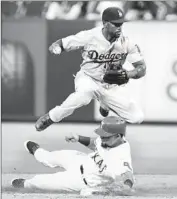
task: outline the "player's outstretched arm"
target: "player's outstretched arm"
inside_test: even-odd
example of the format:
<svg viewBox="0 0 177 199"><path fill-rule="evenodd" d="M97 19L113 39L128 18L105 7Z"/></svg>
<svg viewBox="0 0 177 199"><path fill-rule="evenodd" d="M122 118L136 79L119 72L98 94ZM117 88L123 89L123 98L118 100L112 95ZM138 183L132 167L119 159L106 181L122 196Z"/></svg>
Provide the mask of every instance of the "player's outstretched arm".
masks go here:
<svg viewBox="0 0 177 199"><path fill-rule="evenodd" d="M60 55L62 51L64 51L62 40L63 39L60 39L55 42L53 43L52 44L49 48L49 50L51 53Z"/></svg>
<svg viewBox="0 0 177 199"><path fill-rule="evenodd" d="M127 71L127 74L128 78L138 79L144 76L145 76L146 72L146 65L144 61L145 60L140 60L142 61L138 61L134 63L131 64L134 66L134 69L130 71Z"/></svg>
<svg viewBox="0 0 177 199"><path fill-rule="evenodd" d="M146 72L146 64L144 60L143 56L140 49L138 45L131 42L129 42L128 45L127 52L128 50L127 61L129 61L131 63L134 68L133 70L129 71L127 71L127 74L128 78L137 79L141 78L141 77L145 76Z"/></svg>
<svg viewBox="0 0 177 199"><path fill-rule="evenodd" d="M91 138L89 137L83 136L73 133L69 134L71 135L65 136L65 140L68 142L73 142L71 143L78 142L93 150L94 150L95 146L95 138Z"/></svg>
<svg viewBox="0 0 177 199"><path fill-rule="evenodd" d="M64 51L68 52L73 50L77 50L84 47L86 43L87 44L88 43L90 36L92 36L92 29L91 30L87 30L78 32L77 34L68 36L60 39L53 43L52 44L49 48L49 50L51 53L59 55L63 51Z"/></svg>
<svg viewBox="0 0 177 199"><path fill-rule="evenodd" d="M117 195L121 195L126 196L133 195L135 192L134 188L133 190L134 178L132 172L128 172L130 171L126 172L120 175L116 175L114 178L114 180L109 186L111 187L108 187L113 189L111 190L114 190Z"/></svg>

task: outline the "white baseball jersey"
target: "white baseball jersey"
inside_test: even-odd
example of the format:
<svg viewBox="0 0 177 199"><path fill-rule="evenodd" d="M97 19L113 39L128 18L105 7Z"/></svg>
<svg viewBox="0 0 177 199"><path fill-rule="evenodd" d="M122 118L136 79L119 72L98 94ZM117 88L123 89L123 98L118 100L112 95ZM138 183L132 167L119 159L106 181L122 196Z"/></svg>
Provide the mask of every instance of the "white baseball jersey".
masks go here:
<svg viewBox="0 0 177 199"><path fill-rule="evenodd" d="M34 155L37 161L42 163L46 166L53 168L58 166L64 168L66 171L49 174L43 174L37 175L32 178L25 181L25 188L36 188L44 190L55 190L80 191L86 188L101 187L105 188L111 186L112 182L114 182L116 177L128 171L133 177L133 171L131 161L130 147L128 141L114 148L103 148L101 145L101 139L97 138L95 142L96 149L93 153L87 154L78 151L72 150L63 150L50 152L41 148L37 149ZM83 167L83 174L81 171L81 164ZM118 183L119 178L116 181ZM120 176L120 181L122 180Z"/></svg>
<svg viewBox="0 0 177 199"><path fill-rule="evenodd" d="M78 108L88 104L93 99L98 100L102 107L104 107L114 111L117 114L128 122L133 123L139 123L143 121L143 114L141 110L134 100L126 94L126 89L122 89L122 87L115 84L108 84L103 81L103 77L110 63L121 69L126 60L132 63L134 63L144 59L143 58L139 50L138 46L130 42L128 38L121 35L115 42L111 43L103 36L102 30L103 26L99 26L90 30L82 31L76 34L77 35L72 35L62 39L63 47L65 51L69 51L81 48L83 50L82 55L83 60L81 64L81 69L76 75L74 80L75 86L75 92L68 96L68 97L61 105L54 108L49 112L50 118L55 122L59 122L64 118L72 114L74 110ZM71 66L72 68L72 61Z"/></svg>
<svg viewBox="0 0 177 199"><path fill-rule="evenodd" d="M81 70L82 70L88 75L97 80L101 81L106 69L106 63L111 62L111 63L115 63L121 67L124 63L126 59L131 63L133 63L139 61L143 59L138 47L134 44L130 42L128 38L121 35L115 42L111 43L103 36L102 30L103 26L101 26L88 30L82 31L76 34L77 35L72 35L62 39L63 45L63 49L64 47L65 51L69 51L77 49L81 49L83 50L82 55L83 61L81 65Z"/></svg>
<svg viewBox="0 0 177 199"><path fill-rule="evenodd" d="M85 179L88 180L88 184L95 186L95 184L104 184L104 176L113 178L114 179L124 173L128 172L128 171L133 173L130 146L127 140L124 141L126 142L114 148L103 148L101 145L101 141L100 137L98 137L95 142L96 148L95 152L94 152L88 155L92 160L92 164L91 161L90 161L83 163L83 165L85 172Z"/></svg>

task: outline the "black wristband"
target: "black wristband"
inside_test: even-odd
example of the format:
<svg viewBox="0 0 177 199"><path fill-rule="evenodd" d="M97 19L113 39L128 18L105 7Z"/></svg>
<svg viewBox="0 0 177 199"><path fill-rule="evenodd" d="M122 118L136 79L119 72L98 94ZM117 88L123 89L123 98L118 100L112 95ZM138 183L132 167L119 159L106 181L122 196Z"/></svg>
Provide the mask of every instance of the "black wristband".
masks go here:
<svg viewBox="0 0 177 199"><path fill-rule="evenodd" d="M86 146L88 146L90 143L90 137L87 137L79 135L79 140L77 141Z"/></svg>
<svg viewBox="0 0 177 199"><path fill-rule="evenodd" d="M55 43L57 43L60 47L62 51L64 51L62 39L57 40Z"/></svg>
<svg viewBox="0 0 177 199"><path fill-rule="evenodd" d="M61 40L61 46L60 46L62 51L64 51L64 49L62 39Z"/></svg>

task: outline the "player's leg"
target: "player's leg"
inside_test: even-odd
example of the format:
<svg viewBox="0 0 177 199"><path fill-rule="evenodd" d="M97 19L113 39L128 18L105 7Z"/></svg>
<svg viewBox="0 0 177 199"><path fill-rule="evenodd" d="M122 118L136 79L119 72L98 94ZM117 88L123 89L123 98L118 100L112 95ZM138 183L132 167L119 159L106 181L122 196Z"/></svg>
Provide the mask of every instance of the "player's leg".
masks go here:
<svg viewBox="0 0 177 199"><path fill-rule="evenodd" d="M49 114L52 120L56 122L58 122L62 120L63 118L68 116L72 114L74 110L90 103L90 102L94 97L94 91L99 88L98 87L96 83L88 76L86 75L81 71L77 73L75 80L75 92L70 95L60 106L57 106L49 112Z"/></svg>
<svg viewBox="0 0 177 199"><path fill-rule="evenodd" d="M39 131L43 130L52 124L52 123L61 121L64 118L72 114L74 111L75 110L81 107L90 103L90 102L94 97L94 90L97 89L97 85L91 78L87 76L83 73L80 73L76 76L75 81L75 87L76 91L68 96L68 97L60 106L56 106L56 107L49 111L49 113L41 117L36 123L36 129Z"/></svg>
<svg viewBox="0 0 177 199"><path fill-rule="evenodd" d="M75 110L85 105L89 104L93 97L93 96L92 92L78 92L76 91L68 96L66 100L59 106L57 106L51 110L50 110L48 114L46 114L38 119L35 126L36 128L36 130L40 131L45 129L49 126L55 122L59 122L60 121L64 118L72 114L74 111Z"/></svg>
<svg viewBox="0 0 177 199"><path fill-rule="evenodd" d="M30 179L14 179L12 182L12 186L15 188L19 188L36 189L50 191L79 191L86 187L80 173L79 168L76 170L70 170L68 171L60 172L53 174L43 174L37 175Z"/></svg>
<svg viewBox="0 0 177 199"><path fill-rule="evenodd" d="M74 169L72 168L76 167L78 168L84 161L84 160L88 158L87 155L87 154L74 150L67 150L53 151L51 152L44 149L40 147L40 145L32 141L26 141L24 144L24 145L26 149L30 154L34 155L35 159L46 166L53 168L57 167L61 167L67 170L70 169Z"/></svg>
<svg viewBox="0 0 177 199"><path fill-rule="evenodd" d="M84 92L80 92L76 91L68 96L68 97L60 106L56 106L56 107L49 111L49 115L52 120L52 121L57 122L61 121L63 118L67 117L72 114L75 110L85 105L89 104L93 97L93 93L89 91Z"/></svg>
<svg viewBox="0 0 177 199"><path fill-rule="evenodd" d="M131 100L126 94L125 96L124 87L119 87L117 86L110 89L104 89L106 90L102 93L101 94L102 103L105 103L109 108L111 110L115 113L121 117L126 121L130 123L140 123L143 121L144 117L143 113L139 106L137 105L135 101Z"/></svg>

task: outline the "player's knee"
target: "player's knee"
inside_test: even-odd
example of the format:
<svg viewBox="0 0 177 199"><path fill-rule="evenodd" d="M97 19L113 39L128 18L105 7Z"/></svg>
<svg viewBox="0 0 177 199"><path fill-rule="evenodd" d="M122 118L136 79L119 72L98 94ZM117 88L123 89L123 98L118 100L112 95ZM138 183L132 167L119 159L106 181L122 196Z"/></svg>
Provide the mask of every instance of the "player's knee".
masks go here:
<svg viewBox="0 0 177 199"><path fill-rule="evenodd" d="M55 162L56 162L56 156L52 153L54 152L48 152L48 155L44 157L46 158L41 162L46 166L51 168L55 168L57 166Z"/></svg>
<svg viewBox="0 0 177 199"><path fill-rule="evenodd" d="M82 105L86 105L89 104L93 97L93 96L92 92L76 92L76 94L79 99L82 103Z"/></svg>
<svg viewBox="0 0 177 199"><path fill-rule="evenodd" d="M138 122L136 123L142 123L144 119L144 115L142 111L139 111L138 118Z"/></svg>
<svg viewBox="0 0 177 199"><path fill-rule="evenodd" d="M140 112L136 112L136 114L134 114L131 120L131 123L142 123L144 119L144 115L142 111L138 111Z"/></svg>
<svg viewBox="0 0 177 199"><path fill-rule="evenodd" d="M92 99L93 98L85 98L83 102L84 105L86 105L90 103Z"/></svg>

